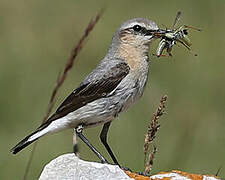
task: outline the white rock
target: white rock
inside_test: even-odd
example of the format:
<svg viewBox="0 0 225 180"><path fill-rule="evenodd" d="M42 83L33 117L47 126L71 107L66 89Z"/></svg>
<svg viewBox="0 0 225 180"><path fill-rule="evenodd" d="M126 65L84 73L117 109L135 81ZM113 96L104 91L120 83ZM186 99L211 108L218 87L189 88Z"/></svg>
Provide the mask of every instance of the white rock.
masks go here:
<svg viewBox="0 0 225 180"><path fill-rule="evenodd" d="M90 162L82 160L77 157L72 153L70 154L65 154L60 156L53 160L45 166L39 178L39 180L88 180L127 180L131 179L116 165L103 164L95 162Z"/></svg>

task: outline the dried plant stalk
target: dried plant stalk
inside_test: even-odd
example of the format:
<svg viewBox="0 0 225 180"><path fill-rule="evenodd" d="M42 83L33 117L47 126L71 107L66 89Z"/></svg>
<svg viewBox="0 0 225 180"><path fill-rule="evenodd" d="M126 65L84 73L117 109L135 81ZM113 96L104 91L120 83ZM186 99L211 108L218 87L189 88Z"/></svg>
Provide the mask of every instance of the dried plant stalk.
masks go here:
<svg viewBox="0 0 225 180"><path fill-rule="evenodd" d="M145 136L144 145L145 165L145 173L147 173L146 170L149 173L152 167L153 163L154 156L157 150L155 146L154 145L153 150L150 154L149 152L149 157L147 161L146 160L147 154L149 150L150 144L152 143L156 136L156 134L160 127L159 120L160 116L161 116L165 113L164 108L165 110L165 104L168 97L169 96L165 95L161 98L160 103L156 111L153 115L153 117L148 126L148 128L147 132Z"/></svg>
<svg viewBox="0 0 225 180"><path fill-rule="evenodd" d="M145 172L146 174L150 174L150 173L152 169L153 163L155 157L156 151L157 153L157 149L154 145L153 147L153 148L152 152L149 154L149 158L147 159L149 159L146 163L145 168Z"/></svg>
<svg viewBox="0 0 225 180"><path fill-rule="evenodd" d="M51 97L49 101L48 107L45 115L42 121L43 124L46 121L50 114L54 105L56 95L59 89L62 85L67 77L68 74L71 69L72 69L75 58L76 58L83 46L84 42L88 36L90 32L91 32L102 15L103 11L101 9L96 16L90 22L86 28L84 32L84 33L75 47L72 51L71 55L67 62L63 71L63 74L57 78L57 81L55 86L52 92ZM36 141L33 146L25 171L23 179L26 180L34 154L36 146L38 141Z"/></svg>

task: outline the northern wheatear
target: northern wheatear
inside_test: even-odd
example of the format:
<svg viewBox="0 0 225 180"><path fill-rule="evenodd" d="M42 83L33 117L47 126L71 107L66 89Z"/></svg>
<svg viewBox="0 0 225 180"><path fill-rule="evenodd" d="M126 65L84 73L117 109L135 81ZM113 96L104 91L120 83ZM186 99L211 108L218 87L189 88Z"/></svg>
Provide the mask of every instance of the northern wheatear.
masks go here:
<svg viewBox="0 0 225 180"><path fill-rule="evenodd" d="M160 31L155 22L142 18L136 18L127 21L121 25L113 37L111 45L107 54L97 67L85 79L64 101L58 108L54 114L48 118L48 120L39 127L32 133L26 137L10 150L14 155L30 144L46 134L52 133L71 128L75 128L77 136L91 148L91 149L100 159L102 163L107 163L107 161L89 142L82 133L83 128L91 127L104 124L100 136L100 138L115 164L119 164L107 142L107 133L112 120L116 118L120 112L124 111L133 104L142 96L148 77L150 63L148 54L150 46L150 44L155 37L154 33L157 32L157 37Z"/></svg>

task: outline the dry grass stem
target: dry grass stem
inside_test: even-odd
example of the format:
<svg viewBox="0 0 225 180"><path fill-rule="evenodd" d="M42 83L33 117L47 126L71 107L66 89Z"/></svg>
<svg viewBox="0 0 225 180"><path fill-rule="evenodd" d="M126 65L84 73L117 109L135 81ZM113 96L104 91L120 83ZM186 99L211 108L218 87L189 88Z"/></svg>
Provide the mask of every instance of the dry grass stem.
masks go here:
<svg viewBox="0 0 225 180"><path fill-rule="evenodd" d="M146 160L147 155L149 150L150 144L152 143L156 136L156 134L160 127L159 120L160 116L162 116L165 112L165 104L168 97L169 96L165 95L161 98L160 103L156 111L153 115L153 117L148 126L148 128L147 132L145 136L144 145L145 165L145 170L149 171L150 173L151 168L152 168L154 156L156 152L156 148L154 145L153 150L150 154L149 152L149 157L147 161Z"/></svg>
<svg viewBox="0 0 225 180"><path fill-rule="evenodd" d="M55 87L54 88L51 95L46 113L42 121L43 124L46 121L50 114L54 105L56 95L58 91L64 82L70 70L72 69L75 58L76 58L83 46L85 41L89 34L93 29L98 21L102 15L103 11L101 9L98 14L92 19L86 28L82 36L75 47L72 51L71 55L66 64L62 74L61 76L58 76ZM25 171L24 178L22 179L26 180L30 168L31 162L33 158L35 150L35 148L37 145L37 140L33 146Z"/></svg>
<svg viewBox="0 0 225 180"><path fill-rule="evenodd" d="M157 149L154 145L153 147L153 148L152 152L149 154L149 158L147 159L149 159L146 164L145 167L145 172L146 174L150 174L150 173L152 169L154 158L157 151Z"/></svg>

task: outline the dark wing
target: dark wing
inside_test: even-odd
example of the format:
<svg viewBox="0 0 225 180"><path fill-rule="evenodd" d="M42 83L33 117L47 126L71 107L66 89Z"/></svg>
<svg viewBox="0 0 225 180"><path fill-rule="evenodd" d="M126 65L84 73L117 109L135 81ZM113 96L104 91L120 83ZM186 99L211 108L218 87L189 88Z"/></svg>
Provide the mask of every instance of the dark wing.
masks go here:
<svg viewBox="0 0 225 180"><path fill-rule="evenodd" d="M46 121L50 122L62 117L68 114L93 101L100 98L105 97L111 92L115 89L122 80L129 72L130 69L126 62L120 62L111 68L106 72L102 75L100 79L95 79L92 81L87 82L82 84L70 94L58 108L54 114Z"/></svg>

